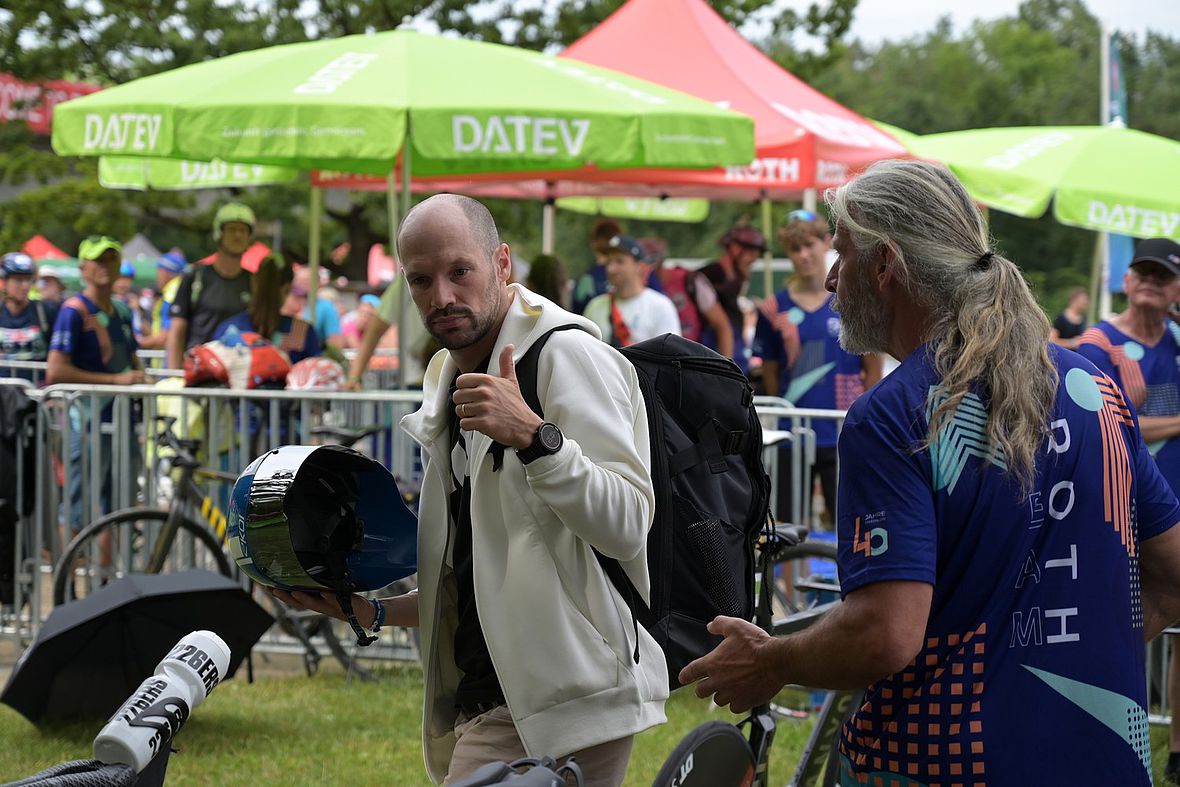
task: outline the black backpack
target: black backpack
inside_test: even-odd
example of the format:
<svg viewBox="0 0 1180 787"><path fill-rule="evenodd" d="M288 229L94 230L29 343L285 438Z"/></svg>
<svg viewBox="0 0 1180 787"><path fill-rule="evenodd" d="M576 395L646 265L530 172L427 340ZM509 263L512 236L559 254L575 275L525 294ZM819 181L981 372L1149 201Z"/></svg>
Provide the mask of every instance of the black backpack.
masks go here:
<svg viewBox="0 0 1180 787"><path fill-rule="evenodd" d="M719 614L751 620L755 602L755 542L769 518L769 480L762 462L762 430L753 403L753 388L735 363L698 343L670 333L618 350L635 366L646 407L650 433L652 477L655 491L655 514L648 540L648 563L651 585L650 606L642 604L618 562L595 552L605 571L629 603L636 620L644 626L665 652L671 688L679 687L678 674L685 665L712 650L722 639L707 632L706 625ZM571 325L557 327L536 340L515 368L524 400L539 416L544 417L537 395L537 358L552 332L578 327Z"/></svg>

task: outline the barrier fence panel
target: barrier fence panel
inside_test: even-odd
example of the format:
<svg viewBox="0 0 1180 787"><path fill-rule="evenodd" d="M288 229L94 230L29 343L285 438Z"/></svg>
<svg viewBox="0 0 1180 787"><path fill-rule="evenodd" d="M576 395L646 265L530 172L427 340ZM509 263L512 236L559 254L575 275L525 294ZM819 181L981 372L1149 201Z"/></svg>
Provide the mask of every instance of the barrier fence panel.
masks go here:
<svg viewBox="0 0 1180 787"><path fill-rule="evenodd" d="M826 511L826 521L818 516L814 508L814 481L813 470L817 464L816 424L823 422L835 422L837 433L843 425L845 411L796 408L783 398L757 396L754 401L764 429L765 456L767 471L771 480L771 498L772 512L777 520L805 526L812 529L835 529L834 511ZM780 506L782 481L786 481L790 484L789 506ZM783 461L789 463L790 475L784 478L780 472Z"/></svg>
<svg viewBox="0 0 1180 787"><path fill-rule="evenodd" d="M140 386L54 386L37 390L30 381L0 378L0 385L18 388L36 403L36 416L31 427L36 459L31 467L19 451L16 463L17 489L32 472L35 497L32 514L21 518L15 530L15 599L11 608L0 610L0 635L30 642L52 607L47 579L61 550L61 527L70 520L89 523L107 511L138 505L166 510L174 490L156 439L158 416L174 417L176 437L201 440L201 462L235 475L259 454L285 444L317 444L334 442L317 434L316 428L326 426L353 430L381 427L353 447L385 464L402 483L417 484L422 470L414 442L397 428L400 418L420 406L420 391L312 392ZM767 465L772 482L772 501L779 490L778 464L790 460L791 511L775 512L778 519L814 528L820 525L813 503L814 486L805 482L816 459L815 426L822 421L834 421L841 428L844 412L795 408L781 398L757 397L755 401L764 429ZM1168 666L1173 637L1160 637L1147 647L1147 674L1152 723L1169 722ZM228 499L229 482L211 482L208 493L223 510ZM263 647L289 651L293 640L269 633Z"/></svg>
<svg viewBox="0 0 1180 787"><path fill-rule="evenodd" d="M44 384L46 377L47 363L43 361L22 361L0 358L0 379L6 380L13 379L26 381L35 386L40 386Z"/></svg>

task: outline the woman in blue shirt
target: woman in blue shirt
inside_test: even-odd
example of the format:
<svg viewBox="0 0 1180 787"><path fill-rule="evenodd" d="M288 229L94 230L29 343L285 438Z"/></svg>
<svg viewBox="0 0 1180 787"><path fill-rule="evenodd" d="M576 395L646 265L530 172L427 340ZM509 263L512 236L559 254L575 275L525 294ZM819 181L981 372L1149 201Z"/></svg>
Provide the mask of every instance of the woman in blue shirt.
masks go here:
<svg viewBox="0 0 1180 787"><path fill-rule="evenodd" d="M248 309L224 321L214 333L214 340L219 340L231 329L241 332L255 332L285 352L293 365L304 358L319 356L322 350L321 342L313 326L300 318L281 315L280 310L293 284L293 269L280 254L272 253L263 259L251 280L251 301Z"/></svg>

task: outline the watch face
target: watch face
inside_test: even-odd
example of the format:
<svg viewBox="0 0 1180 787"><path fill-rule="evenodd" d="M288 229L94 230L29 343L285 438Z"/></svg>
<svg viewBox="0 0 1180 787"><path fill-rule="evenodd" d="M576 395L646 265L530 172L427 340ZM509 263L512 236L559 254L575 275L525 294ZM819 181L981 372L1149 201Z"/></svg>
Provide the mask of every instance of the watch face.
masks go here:
<svg viewBox="0 0 1180 787"><path fill-rule="evenodd" d="M545 423L539 428L537 436L540 444L548 453L555 453L561 448L563 439L562 433L556 425L549 423Z"/></svg>

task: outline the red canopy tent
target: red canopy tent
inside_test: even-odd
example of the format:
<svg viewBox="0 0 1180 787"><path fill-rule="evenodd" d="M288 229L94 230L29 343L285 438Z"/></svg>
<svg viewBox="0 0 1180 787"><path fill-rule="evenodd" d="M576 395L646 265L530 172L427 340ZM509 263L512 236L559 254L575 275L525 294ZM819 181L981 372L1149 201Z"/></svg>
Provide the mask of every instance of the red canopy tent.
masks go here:
<svg viewBox="0 0 1180 787"><path fill-rule="evenodd" d="M21 250L35 260L52 259L70 259L71 256L56 246L42 235L38 234L26 241L23 245Z"/></svg>
<svg viewBox="0 0 1180 787"><path fill-rule="evenodd" d="M560 56L612 68L701 97L755 118L757 158L746 167L659 174L671 185L694 187L700 195L724 199L737 190L753 196L785 197L806 188L823 188L844 182L851 174L877 160L907 155L904 147L867 120L799 80L743 38L703 0L630 0L591 32L568 47ZM635 172L627 177L642 178L645 173Z"/></svg>
<svg viewBox="0 0 1180 787"><path fill-rule="evenodd" d="M511 175L489 174L463 179L415 179L414 190L451 190L476 195L534 198L574 195L650 195L701 196L717 199L795 199L808 189L820 189L839 184L860 169L877 160L909 155L901 144L861 116L800 81L735 32L704 0L630 0L591 32L568 47L560 56L622 71L708 100L754 117L757 158L747 166L699 170L599 170L589 167L571 172L539 172ZM385 178L316 173L312 182L323 187L384 189Z"/></svg>

